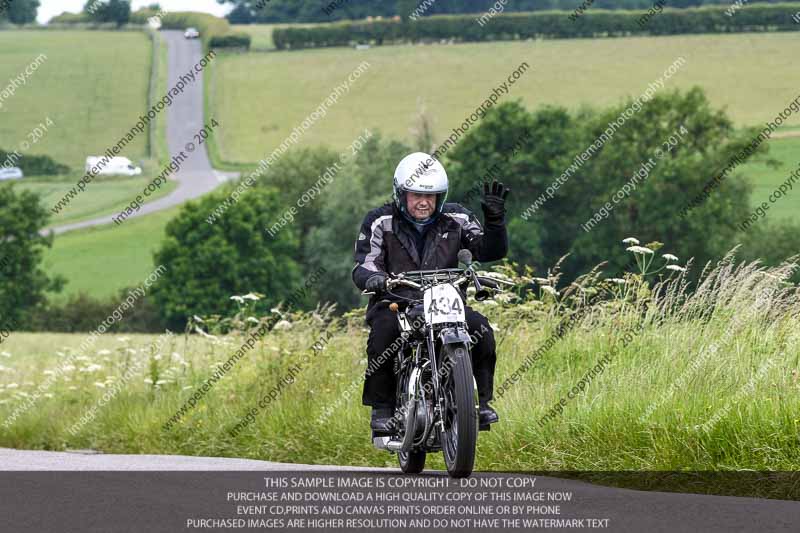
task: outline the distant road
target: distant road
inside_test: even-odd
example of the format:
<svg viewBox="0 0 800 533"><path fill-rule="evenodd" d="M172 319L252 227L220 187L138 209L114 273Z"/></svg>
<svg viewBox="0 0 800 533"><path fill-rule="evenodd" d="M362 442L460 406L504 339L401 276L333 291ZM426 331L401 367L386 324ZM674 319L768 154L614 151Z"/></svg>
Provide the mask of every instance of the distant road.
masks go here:
<svg viewBox="0 0 800 533"><path fill-rule="evenodd" d="M182 94L174 100L172 105L166 109L167 117L167 141L170 158L182 151L188 156L178 172L169 178L177 180L179 186L168 195L143 205L137 213L131 215L128 219L143 216L179 205L210 192L232 176L212 169L204 144L191 154L187 153L185 147L188 142L194 142L194 136L204 126L203 105L203 88L202 73L198 73L194 83L189 84ZM186 40L180 30L162 31L168 47L168 88L175 86L180 76L192 70L204 55L200 40ZM52 231L57 234L85 228L113 223L111 214L89 220L67 224L53 228Z"/></svg>
<svg viewBox="0 0 800 533"><path fill-rule="evenodd" d="M292 464L233 458L156 455L127 455L101 454L89 451L59 452L19 450L0 448L0 516L16 517L17 521L32 526L34 517L45 517L54 522L81 514L81 523L96 525L91 531L177 531L167 525L178 516L218 516L226 512L225 493L235 487L256 486L246 480L263 482L263 472L282 472L294 475L320 473L387 479L402 476L399 469ZM642 491L601 486L575 480L529 474L476 472L473 477L499 476L534 481L537 490L574 492L574 503L564 506L564 516L575 514L581 517L608 517L612 521L605 531L661 533L692 532L714 533L743 532L800 532L800 502L737 497ZM425 471L422 475L408 477L436 479L447 475L440 471ZM100 529L100 524L119 523L121 515L127 516L123 527ZM586 531L556 527L550 531ZM52 471L74 473L45 476ZM472 529L447 529L461 533Z"/></svg>

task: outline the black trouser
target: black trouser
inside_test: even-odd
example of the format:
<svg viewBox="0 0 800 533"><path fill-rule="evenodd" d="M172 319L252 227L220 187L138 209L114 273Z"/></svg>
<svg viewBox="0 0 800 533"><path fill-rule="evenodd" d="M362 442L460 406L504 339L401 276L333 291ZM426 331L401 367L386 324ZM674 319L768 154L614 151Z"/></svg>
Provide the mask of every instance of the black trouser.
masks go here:
<svg viewBox="0 0 800 533"><path fill-rule="evenodd" d="M395 342L400 336L397 314L384 306L369 310L367 321L371 329L367 344L368 364L362 398L362 404L377 407L394 407L396 395L396 377L393 369L396 358L396 350L391 350L392 346L398 347L401 342ZM495 340L492 329L486 317L466 306L466 317L469 334L473 340L477 339L471 350L473 373L476 381L480 402L493 400L493 382L496 360Z"/></svg>

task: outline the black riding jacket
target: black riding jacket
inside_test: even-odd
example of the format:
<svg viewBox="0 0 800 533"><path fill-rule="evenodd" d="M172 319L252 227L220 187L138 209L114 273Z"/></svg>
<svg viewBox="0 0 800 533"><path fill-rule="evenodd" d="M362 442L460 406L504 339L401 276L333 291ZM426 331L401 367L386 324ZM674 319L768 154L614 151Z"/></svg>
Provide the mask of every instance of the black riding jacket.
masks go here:
<svg viewBox="0 0 800 533"><path fill-rule="evenodd" d="M425 232L424 256L420 257L416 244L417 230L399 211L392 202L371 211L366 215L356 242L354 255L355 263L352 274L355 285L363 291L368 279L377 272L396 274L417 270L427 270L458 267L458 252L464 248L469 249L475 260L483 262L494 261L504 258L508 250L508 239L505 223L489 224L484 228L470 211L455 203L446 203L437 218ZM370 299L368 310L380 299L396 300L391 295L376 295ZM407 296L413 294L413 289L397 287L393 292Z"/></svg>

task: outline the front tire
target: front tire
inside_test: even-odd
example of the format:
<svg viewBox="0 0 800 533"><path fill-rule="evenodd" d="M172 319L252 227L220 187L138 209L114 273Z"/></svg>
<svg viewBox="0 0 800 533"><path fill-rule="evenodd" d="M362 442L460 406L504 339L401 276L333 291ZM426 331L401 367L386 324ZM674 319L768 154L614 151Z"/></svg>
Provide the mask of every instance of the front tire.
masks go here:
<svg viewBox="0 0 800 533"><path fill-rule="evenodd" d="M463 344L452 344L443 346L442 364L450 361L452 368L443 381L442 391L446 399L446 411L443 415L444 427L442 446L448 473L452 478L462 478L471 475L474 465L478 431L474 395L474 384L469 349Z"/></svg>

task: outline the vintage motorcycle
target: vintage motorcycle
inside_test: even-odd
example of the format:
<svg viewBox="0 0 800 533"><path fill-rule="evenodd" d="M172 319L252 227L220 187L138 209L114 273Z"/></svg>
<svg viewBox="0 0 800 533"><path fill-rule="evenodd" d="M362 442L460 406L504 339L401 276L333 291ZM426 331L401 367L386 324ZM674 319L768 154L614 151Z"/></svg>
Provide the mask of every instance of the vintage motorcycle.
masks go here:
<svg viewBox="0 0 800 533"><path fill-rule="evenodd" d="M402 342L393 367L397 376L396 411L392 419L393 435L373 437L375 447L397 453L403 473L420 473L424 468L427 453L443 451L448 473L453 478L467 477L473 472L478 430L489 430L490 426L478 427L478 399L476 383L473 376L470 351L472 342L468 333L465 312L466 285L473 284L476 300L483 301L499 291L502 280L480 276L474 270L470 250L462 249L457 256L465 268L413 271L391 276L387 281L387 293L408 303L402 308L394 301L388 307L398 315ZM390 292L397 287L410 287L422 293L422 299L409 298Z"/></svg>

